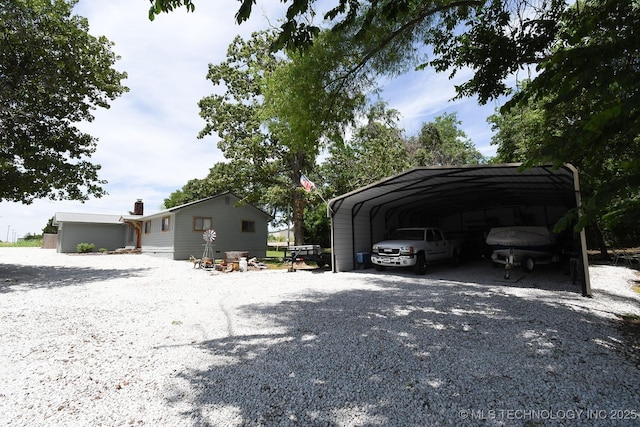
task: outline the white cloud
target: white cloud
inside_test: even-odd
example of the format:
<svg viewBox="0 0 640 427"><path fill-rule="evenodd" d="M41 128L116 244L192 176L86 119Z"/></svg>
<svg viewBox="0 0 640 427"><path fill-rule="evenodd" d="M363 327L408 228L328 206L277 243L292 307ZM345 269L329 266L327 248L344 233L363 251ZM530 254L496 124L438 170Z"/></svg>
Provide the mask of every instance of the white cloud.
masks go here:
<svg viewBox="0 0 640 427"><path fill-rule="evenodd" d="M111 109L95 111L95 121L82 124L81 128L100 140L91 161L102 166L99 176L109 182L105 187L109 194L101 199L93 199L87 202L38 200L30 205L0 202L0 241L12 236L21 237L27 233L39 233L56 211L121 214L133 209L133 204L138 197L144 200L146 212L158 211L164 199L191 179L205 177L212 166L224 158L216 146L216 138L212 136L199 140L196 136L206 123L199 117L198 101L215 90L206 77L209 63L221 63L226 57L227 47L236 35L250 36L250 32L266 28L265 15L275 23L284 6L278 1L264 2L254 9L254 15L247 23L236 25L234 18L239 3L234 0L219 0L215 2L197 2L196 13L188 13L183 9L157 16L153 22L148 21L148 1L114 0L108 1L80 0L74 12L89 19L90 33L96 36L105 36L115 44L113 51L122 58L116 64L117 69L129 73L124 83L131 90L111 103Z"/></svg>
<svg viewBox="0 0 640 427"><path fill-rule="evenodd" d="M442 114L456 112L461 123L461 128L474 143L479 151L485 155L490 156L495 155L495 148L490 145L492 133L490 125L485 120L500 106L499 102L492 102L483 106L479 105L476 98L452 99L456 96L455 86L471 78L472 74L471 70L461 70L454 78L450 80L447 73L438 73L423 71L412 71L390 81L385 86L381 97L389 102L389 106L401 112L400 126L406 130L408 135L414 135L418 133L423 124L431 121Z"/></svg>
<svg viewBox="0 0 640 427"><path fill-rule="evenodd" d="M276 0L262 0L255 5L251 20L240 25L235 24L234 16L240 3L235 0L200 1L196 3L196 12L188 13L183 9L159 16L152 22L148 20L148 0L79 0L75 12L88 18L91 33L97 36L103 35L116 44L112 50L122 58L116 65L117 69L129 73L125 83L131 90L111 103L111 109L96 111L94 122L82 124L82 129L99 139L98 148L91 161L101 165L100 178L109 182L105 187L109 194L101 199L93 199L83 204L75 201L56 202L40 200L26 206L18 203L0 203L0 240L6 240L6 231L19 237L27 233L39 233L56 211L123 214L132 209L136 198L144 199L146 213L158 211L163 200L191 179L205 177L212 166L224 158L216 146L216 137L210 136L200 141L196 136L206 123L199 117L198 101L215 90L206 77L209 63L221 63L226 57L227 47L236 35L249 36L251 32L275 25L287 6ZM405 125L410 132L442 112L458 109L466 131L475 142L475 133L485 139L487 126L477 125L489 113L462 106L472 106L475 101L452 104L447 102L453 95L453 84L443 75L434 75L427 71L411 73L388 84L383 95L392 107L402 112Z"/></svg>

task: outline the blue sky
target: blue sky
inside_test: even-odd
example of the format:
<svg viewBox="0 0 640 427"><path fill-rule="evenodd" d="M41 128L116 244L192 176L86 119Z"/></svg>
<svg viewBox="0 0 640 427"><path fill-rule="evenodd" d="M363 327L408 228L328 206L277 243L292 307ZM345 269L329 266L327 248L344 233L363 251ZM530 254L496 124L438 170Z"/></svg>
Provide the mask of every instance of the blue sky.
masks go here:
<svg viewBox="0 0 640 427"><path fill-rule="evenodd" d="M164 199L191 179L205 177L212 166L224 158L216 146L216 137L212 136L199 140L196 136L206 123L199 117L198 101L215 90L206 77L209 62L215 64L225 60L227 47L236 35L248 37L253 32L277 24L277 19L283 15L283 5L278 0L258 0L250 20L239 26L233 20L239 3L235 0L197 1L195 13L188 13L183 9L159 16L151 23L147 16L149 2L145 0L80 0L75 12L89 19L90 33L97 36L103 35L116 44L112 50L122 58L116 65L117 70L128 72L128 79L124 82L131 90L111 103L111 109L95 111L95 121L81 125L82 129L98 138L98 148L91 161L101 165L100 178L109 181L105 188L109 195L84 202L39 200L30 205L0 202L0 241L11 240L29 233L39 233L55 212L73 212L126 214L138 198L144 201L146 213L158 212ZM402 114L400 124L410 135L416 133L423 124L444 113L457 112L463 129L484 155L495 155L495 147L490 146L491 132L485 118L499 105L479 106L474 98L449 102L454 95L454 83L444 74L436 74L430 71L409 72L386 83L380 97Z"/></svg>

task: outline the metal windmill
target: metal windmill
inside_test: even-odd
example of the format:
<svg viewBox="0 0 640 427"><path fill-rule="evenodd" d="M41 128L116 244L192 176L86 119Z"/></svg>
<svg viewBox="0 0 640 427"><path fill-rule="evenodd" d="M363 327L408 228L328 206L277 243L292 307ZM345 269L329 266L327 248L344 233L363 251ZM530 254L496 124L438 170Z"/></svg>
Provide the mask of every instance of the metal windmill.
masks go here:
<svg viewBox="0 0 640 427"><path fill-rule="evenodd" d="M204 261L208 259L212 261L211 264L213 264L213 260L215 259L214 254L213 246L216 239L216 233L213 229L209 229L204 231L203 236L203 240L205 241L203 254L201 258L201 264L206 262Z"/></svg>

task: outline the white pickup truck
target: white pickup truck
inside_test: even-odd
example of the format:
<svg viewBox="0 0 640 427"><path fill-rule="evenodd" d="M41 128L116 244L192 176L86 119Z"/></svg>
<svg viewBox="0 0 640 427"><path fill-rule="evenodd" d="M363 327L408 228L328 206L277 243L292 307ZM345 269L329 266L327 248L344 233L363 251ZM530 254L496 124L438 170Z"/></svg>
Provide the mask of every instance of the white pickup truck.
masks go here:
<svg viewBox="0 0 640 427"><path fill-rule="evenodd" d="M461 256L461 243L456 240L447 240L441 230L437 228L401 228L396 230L392 239L375 243L372 248L371 261L377 270L383 270L387 267L413 267L416 274L422 275L426 273L428 264L446 261L450 261L454 266L459 263Z"/></svg>

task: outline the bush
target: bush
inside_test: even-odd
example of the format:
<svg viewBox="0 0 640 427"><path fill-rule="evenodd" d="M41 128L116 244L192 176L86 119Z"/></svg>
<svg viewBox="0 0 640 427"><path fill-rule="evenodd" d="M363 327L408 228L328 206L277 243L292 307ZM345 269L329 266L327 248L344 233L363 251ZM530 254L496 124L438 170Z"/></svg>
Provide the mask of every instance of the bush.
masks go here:
<svg viewBox="0 0 640 427"><path fill-rule="evenodd" d="M640 224L637 219L640 214L640 200L634 199L635 200L627 201L625 205L614 206L602 219L602 227L605 235L608 241L608 244L615 248L628 248L640 246Z"/></svg>
<svg viewBox="0 0 640 427"><path fill-rule="evenodd" d="M77 245L77 249L78 253L85 253L92 252L95 246L93 243L80 243Z"/></svg>

